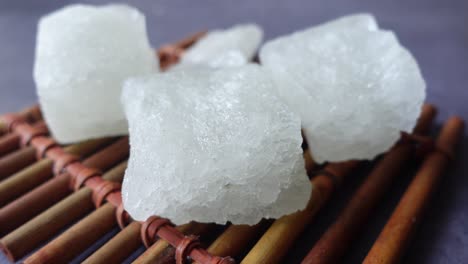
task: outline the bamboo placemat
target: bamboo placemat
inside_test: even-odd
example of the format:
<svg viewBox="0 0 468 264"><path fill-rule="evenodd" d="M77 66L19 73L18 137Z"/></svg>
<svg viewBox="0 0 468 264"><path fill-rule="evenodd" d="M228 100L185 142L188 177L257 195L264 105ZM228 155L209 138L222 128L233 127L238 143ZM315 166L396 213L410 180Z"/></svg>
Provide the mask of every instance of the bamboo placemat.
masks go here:
<svg viewBox="0 0 468 264"><path fill-rule="evenodd" d="M13 114L3 115L0 124L0 245L11 261L26 257L24 263L69 263L104 236L109 236L108 240L96 250L88 253L83 261L87 263L121 263L143 245L148 248L135 259L133 263L185 263L193 260L199 263L289 263L284 258L304 229L312 224L317 213L327 202L336 190L360 166L360 162L331 163L321 167L313 164L305 144L305 158L314 188L309 204L305 210L276 220L265 220L253 227L232 225L222 226L209 224L191 223L181 226L173 226L169 220L155 216L142 223L132 221L121 206L120 185L128 156L128 137L91 140L69 146L59 146L48 134L48 130L42 119L38 106ZM303 263L337 263L369 218L393 179L412 164L420 163L419 170L365 260L366 263L394 263L399 260L445 168L454 157L455 148L462 133L463 122L455 117L448 120L435 141L426 136L436 113L434 106L425 105L413 134L404 136L387 154L374 162L374 168L335 221L315 245L310 245L311 250ZM204 33L200 33L174 44L163 47L158 52L162 67L166 68L177 62L183 50L195 42ZM110 233L119 225L121 232Z"/></svg>

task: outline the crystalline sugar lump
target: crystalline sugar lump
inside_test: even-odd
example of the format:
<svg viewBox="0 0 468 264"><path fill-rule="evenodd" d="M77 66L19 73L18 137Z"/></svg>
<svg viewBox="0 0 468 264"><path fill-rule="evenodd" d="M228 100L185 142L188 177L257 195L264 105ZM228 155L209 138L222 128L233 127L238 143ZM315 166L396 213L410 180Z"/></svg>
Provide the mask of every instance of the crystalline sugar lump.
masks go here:
<svg viewBox="0 0 468 264"><path fill-rule="evenodd" d="M43 17L39 22L36 49L36 59L34 69L34 77L41 106L45 119L55 138L62 143L69 143L91 138L115 135L126 134L128 129L120 102L120 95L123 80L130 76L154 72L158 67L158 62L148 40L144 15L134 8L124 5L110 5L98 7L86 5L71 5Z"/></svg>
<svg viewBox="0 0 468 264"><path fill-rule="evenodd" d="M260 49L260 62L271 72L281 96L302 118L302 125L315 160L319 162L328 161L341 161L351 159L370 159L387 150L398 140L400 131L411 131L415 124L425 97L425 84L417 63L408 50L403 48L392 31L379 30L372 15L361 14L341 18L330 22L269 41Z"/></svg>
<svg viewBox="0 0 468 264"><path fill-rule="evenodd" d="M176 68L198 65L203 65L213 67L239 66L248 63L254 56L262 40L263 32L261 28L255 24L240 24L225 30L214 30L209 32L183 54L180 64L175 67Z"/></svg>
<svg viewBox="0 0 468 264"><path fill-rule="evenodd" d="M131 153L123 184L123 202L126 210L137 220L145 220L153 214L171 219L176 225L191 221L224 223L230 221L235 224L255 224L263 218L276 218L304 208L310 197L311 185L305 172L301 146L300 118L295 114L273 93L271 79L260 66L253 65L220 69L193 68L129 79L124 86L122 98L126 115L129 121Z"/></svg>

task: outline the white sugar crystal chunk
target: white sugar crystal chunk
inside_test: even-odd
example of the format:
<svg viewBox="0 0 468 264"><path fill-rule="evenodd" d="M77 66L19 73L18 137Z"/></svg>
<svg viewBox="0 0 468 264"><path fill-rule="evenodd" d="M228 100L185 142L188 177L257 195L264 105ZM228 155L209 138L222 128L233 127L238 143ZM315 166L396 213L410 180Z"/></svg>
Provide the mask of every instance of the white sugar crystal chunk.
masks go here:
<svg viewBox="0 0 468 264"><path fill-rule="evenodd" d="M187 66L202 65L213 67L224 67L244 65L252 59L256 52L262 40L263 32L259 26L254 24L240 24L225 30L214 30L209 32L184 53L179 64L176 68Z"/></svg>
<svg viewBox="0 0 468 264"><path fill-rule="evenodd" d="M370 159L387 150L398 140L400 131L411 131L414 126L421 109L425 96L425 84L417 63L408 50L401 46L393 32L378 29L374 20L369 14L346 17L269 41L260 49L260 62L271 71L280 94L296 112L301 115L305 134L316 161L341 161L351 159Z"/></svg>
<svg viewBox="0 0 468 264"><path fill-rule="evenodd" d="M301 146L300 119L273 93L270 78L261 67L253 65L216 70L200 67L130 79L125 84L122 96L125 111L129 121L131 153L123 184L123 202L126 210L137 220L145 220L153 214L171 219L176 225L191 221L224 223L228 221L237 224L255 224L263 218L276 218L304 208L310 197L311 185L305 172Z"/></svg>
<svg viewBox="0 0 468 264"><path fill-rule="evenodd" d="M153 72L158 68L158 63L147 39L145 19L144 15L134 8L124 5L112 5L97 7L86 5L71 5L41 18L38 27L34 73L38 96L45 119L55 138L62 143L68 143L87 139L128 133L127 123L120 102L120 95L123 80L131 76Z"/></svg>
<svg viewBox="0 0 468 264"><path fill-rule="evenodd" d="M371 31L375 31L379 29L377 22L374 16L370 14L364 13L356 14L341 17L326 23L322 24L318 26L309 28L308 30L313 30L318 33L318 32L323 33L329 33L331 28L334 32L343 31L348 31L354 29L364 30Z"/></svg>

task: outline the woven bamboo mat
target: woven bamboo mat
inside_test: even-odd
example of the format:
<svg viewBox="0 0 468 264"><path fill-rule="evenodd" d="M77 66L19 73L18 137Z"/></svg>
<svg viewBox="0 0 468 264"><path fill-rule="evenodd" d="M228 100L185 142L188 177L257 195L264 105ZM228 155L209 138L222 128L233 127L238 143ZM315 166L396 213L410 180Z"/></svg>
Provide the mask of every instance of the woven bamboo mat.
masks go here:
<svg viewBox="0 0 468 264"><path fill-rule="evenodd" d="M191 223L181 226L173 226L169 220L155 216L142 223L132 221L121 205L120 185L125 169L129 151L127 137L98 139L67 146L60 146L49 135L39 109L35 106L18 113L2 115L0 126L0 246L11 261L21 260L27 263L119 263L123 262L144 263L234 263L290 263L286 256L291 252L303 231L314 227L314 219L325 209L331 197L363 166L362 162L354 161L316 166L312 161L304 144L306 165L314 190L306 210L275 220L265 220L253 227L244 226ZM390 151L373 162L364 164L370 168L368 174L334 220L315 243L307 246L309 251L303 263L337 263L372 216L373 211L398 175L407 172L414 172L412 180L365 258L365 263L396 263L403 254L436 186L449 162L454 159L455 148L462 133L463 122L455 116L446 122L435 140L426 136L436 113L435 106L425 105L413 134L403 134L401 139ZM201 35L197 34L180 42L161 48L158 53L163 67L176 63L180 54Z"/></svg>

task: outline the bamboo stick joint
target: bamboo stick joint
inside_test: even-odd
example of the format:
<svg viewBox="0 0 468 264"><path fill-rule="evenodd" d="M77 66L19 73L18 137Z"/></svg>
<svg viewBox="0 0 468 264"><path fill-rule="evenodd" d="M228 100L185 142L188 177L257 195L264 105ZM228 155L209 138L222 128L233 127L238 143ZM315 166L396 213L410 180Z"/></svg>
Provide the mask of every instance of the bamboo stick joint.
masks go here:
<svg viewBox="0 0 468 264"><path fill-rule="evenodd" d="M7 113L9 114L4 114L1 118L1 119L6 125L8 132L12 133L13 131L14 133L14 128L19 124L24 123L26 122L26 118L14 113Z"/></svg>
<svg viewBox="0 0 468 264"><path fill-rule="evenodd" d="M151 216L142 224L141 229L141 238L144 245L148 248L155 242L156 235L160 228L166 225L172 225L172 223L167 219L156 216Z"/></svg>
<svg viewBox="0 0 468 264"><path fill-rule="evenodd" d="M46 157L46 154L50 149L58 146L57 142L51 138L45 137L39 137L31 141L31 145L36 149L36 155L38 160L39 160Z"/></svg>
<svg viewBox="0 0 468 264"><path fill-rule="evenodd" d="M88 180L93 177L98 177L102 176L102 172L100 170L93 168L89 168L80 163L76 162L76 163L71 164L67 167L67 171L72 177L70 181L70 188L76 191L82 187L85 183Z"/></svg>
<svg viewBox="0 0 468 264"><path fill-rule="evenodd" d="M188 253L196 247L200 246L200 242L199 241L198 236L190 235L191 236L186 236L181 240L176 249L175 255L176 261L177 264L182 264L186 263L186 258L187 260Z"/></svg>
<svg viewBox="0 0 468 264"><path fill-rule="evenodd" d="M426 155L432 152L437 152L441 154L450 161L454 160L455 156L454 151L441 144L436 144L435 140L428 136L419 135L415 134L410 134L402 132L402 137L398 144L413 144L418 146L416 156L420 158L426 157Z"/></svg>
<svg viewBox="0 0 468 264"><path fill-rule="evenodd" d="M121 185L120 183L102 180L100 183L93 188L93 200L96 207L97 208L101 207L108 195L112 193L117 192L121 190ZM116 205L117 208L121 203Z"/></svg>
<svg viewBox="0 0 468 264"><path fill-rule="evenodd" d="M42 136L47 136L48 134L48 130L46 124L43 122L39 122L36 124L32 126L25 122L16 122L14 128L14 132L15 132L20 135L21 141L21 145L24 146L28 146L34 138L36 138Z"/></svg>

